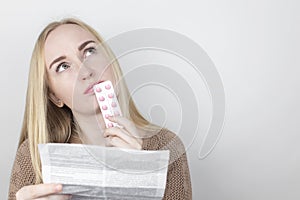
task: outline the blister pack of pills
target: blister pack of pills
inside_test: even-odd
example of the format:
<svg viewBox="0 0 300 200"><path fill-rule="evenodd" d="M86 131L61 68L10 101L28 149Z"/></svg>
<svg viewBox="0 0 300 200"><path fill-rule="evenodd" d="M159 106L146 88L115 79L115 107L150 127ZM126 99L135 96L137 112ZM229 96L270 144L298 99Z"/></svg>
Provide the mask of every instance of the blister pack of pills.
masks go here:
<svg viewBox="0 0 300 200"><path fill-rule="evenodd" d="M112 83L108 80L109 81L105 81L93 86L93 89L97 99L98 104L101 110L105 123L106 127L108 128L117 126L118 127L122 127L117 124L118 123L113 122L108 119L108 116L122 116L121 110Z"/></svg>

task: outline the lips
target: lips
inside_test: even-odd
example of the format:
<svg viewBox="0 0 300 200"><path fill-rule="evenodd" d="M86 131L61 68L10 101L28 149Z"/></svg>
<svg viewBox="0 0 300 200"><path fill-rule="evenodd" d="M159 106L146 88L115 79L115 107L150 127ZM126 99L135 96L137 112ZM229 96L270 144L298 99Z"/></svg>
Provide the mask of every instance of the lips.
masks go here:
<svg viewBox="0 0 300 200"><path fill-rule="evenodd" d="M89 94L94 93L93 86L102 82L104 82L104 80L102 80L97 82L96 82L88 86L84 93L85 94Z"/></svg>

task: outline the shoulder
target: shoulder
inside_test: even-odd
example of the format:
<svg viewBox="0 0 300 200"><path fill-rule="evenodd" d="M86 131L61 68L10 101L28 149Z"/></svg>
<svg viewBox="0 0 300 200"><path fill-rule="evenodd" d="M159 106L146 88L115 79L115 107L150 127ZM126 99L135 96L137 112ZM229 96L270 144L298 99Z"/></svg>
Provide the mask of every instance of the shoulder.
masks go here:
<svg viewBox="0 0 300 200"><path fill-rule="evenodd" d="M143 139L143 149L146 150L169 150L171 159L175 159L175 160L182 156L185 152L185 147L182 141L179 136L178 136L173 132L168 129L164 128L163 128L155 134L149 134L149 136L148 137Z"/></svg>
<svg viewBox="0 0 300 200"><path fill-rule="evenodd" d="M28 139L25 139L20 145L17 150L16 155L16 161L21 164L25 164L25 162L28 166L30 164L31 167L32 163L31 156L30 152L29 141ZM21 166L24 167L26 166Z"/></svg>
<svg viewBox="0 0 300 200"><path fill-rule="evenodd" d="M10 180L9 195L9 199L14 199L15 197L16 192L24 186L29 185L31 185L35 183L35 175L32 163L31 158L28 139L26 139L26 140L22 142L20 146L19 146L16 154L15 159L11 173Z"/></svg>
<svg viewBox="0 0 300 200"><path fill-rule="evenodd" d="M160 150L164 149L168 146L173 145L178 145L182 146L183 145L181 139L173 132L166 128L161 128L161 129L154 132L155 133L150 132L146 133L148 134L144 136L143 141L143 149L146 150Z"/></svg>
<svg viewBox="0 0 300 200"><path fill-rule="evenodd" d="M28 139L25 139L18 148L17 153L17 155L23 155L27 157L29 156L30 158L30 154L29 143Z"/></svg>
<svg viewBox="0 0 300 200"><path fill-rule="evenodd" d="M179 136L167 129L163 128L158 132L148 137L143 139L143 150L169 150L170 155L169 160L168 173L167 178L167 182L164 197L163 199L192 199L192 192L190 176L188 163L186 153L185 147Z"/></svg>
<svg viewBox="0 0 300 200"><path fill-rule="evenodd" d="M33 169L31 155L30 153L29 142L27 138L26 140L24 140L18 148L16 154L15 160L13 168L13 172L16 171L27 173L29 172L33 172Z"/></svg>

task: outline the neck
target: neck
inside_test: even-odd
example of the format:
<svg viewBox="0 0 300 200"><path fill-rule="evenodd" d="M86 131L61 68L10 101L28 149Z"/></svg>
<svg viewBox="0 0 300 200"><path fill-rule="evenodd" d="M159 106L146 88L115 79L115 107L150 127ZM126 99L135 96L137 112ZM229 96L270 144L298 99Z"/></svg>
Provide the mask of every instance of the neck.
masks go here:
<svg viewBox="0 0 300 200"><path fill-rule="evenodd" d="M84 115L80 113L73 113L74 117L76 120L80 128L80 132L79 134L80 138L84 144L98 145L105 146L105 141L103 136L103 132L106 127L101 113L99 113L91 115Z"/></svg>

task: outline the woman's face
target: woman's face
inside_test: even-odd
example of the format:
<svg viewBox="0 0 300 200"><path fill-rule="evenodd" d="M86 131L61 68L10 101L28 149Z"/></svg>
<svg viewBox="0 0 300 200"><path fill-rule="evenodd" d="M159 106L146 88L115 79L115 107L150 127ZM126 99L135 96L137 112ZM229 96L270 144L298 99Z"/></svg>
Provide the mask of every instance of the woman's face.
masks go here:
<svg viewBox="0 0 300 200"><path fill-rule="evenodd" d="M52 31L48 36L45 43L45 59L47 71L49 88L50 88L50 98L56 105L60 106L59 101L65 104L74 111L82 113L87 113L94 112L97 104L92 88L92 86L100 82L100 81L111 80L114 85L114 81L111 67L109 64L110 60L101 52L101 48L97 48L99 43L94 35L77 25L71 24L64 24L66 25L61 25Z"/></svg>

